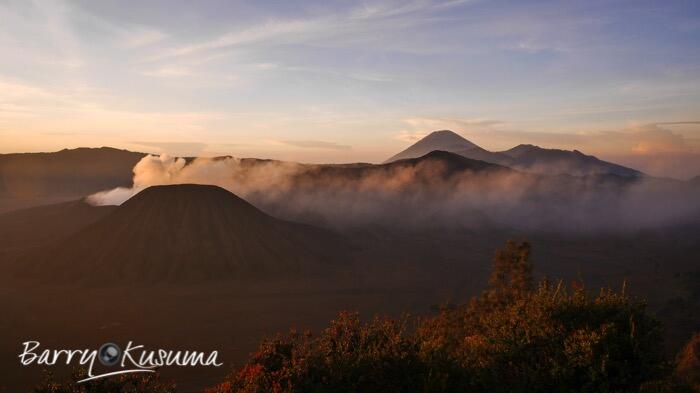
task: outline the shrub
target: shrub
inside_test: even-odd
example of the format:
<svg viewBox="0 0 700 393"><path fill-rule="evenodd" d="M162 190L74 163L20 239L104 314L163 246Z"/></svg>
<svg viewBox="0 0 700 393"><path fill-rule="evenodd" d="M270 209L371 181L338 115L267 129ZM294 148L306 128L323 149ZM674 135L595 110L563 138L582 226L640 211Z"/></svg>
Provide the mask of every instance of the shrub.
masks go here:
<svg viewBox="0 0 700 393"><path fill-rule="evenodd" d="M446 310L436 317L425 320L418 332L424 356L430 359L449 359L470 376L472 386L479 391L490 392L613 392L636 391L642 383L662 375L664 371L660 325L646 314L644 304L625 295L607 290L593 297L581 290L566 290L561 284L556 286L543 282L536 290L500 308L485 312L467 306L456 310Z"/></svg>
<svg viewBox="0 0 700 393"><path fill-rule="evenodd" d="M246 392L526 392L638 392L643 385L647 389L672 389L672 382L657 379L668 374L669 369L663 360L660 324L648 315L644 303L621 292L602 290L596 295L589 294L580 287L570 289L544 281L533 289L529 243L508 242L505 249L496 254L492 276L484 293L466 305L441 311L438 315L417 320L377 318L368 323L362 324L356 314L343 313L317 337L293 332L264 342L248 364L209 392L215 393Z"/></svg>
<svg viewBox="0 0 700 393"><path fill-rule="evenodd" d="M408 326L405 319L397 321L386 318L377 318L366 324L361 323L357 314L342 313L318 337L294 332L264 342L248 364L229 377L227 381L207 391L211 393L228 392L390 392L412 391L421 382L423 371L416 344L407 330Z"/></svg>
<svg viewBox="0 0 700 393"><path fill-rule="evenodd" d="M691 386L698 391L700 391L700 331L693 336L680 352L677 359L677 364L675 372L676 377Z"/></svg>

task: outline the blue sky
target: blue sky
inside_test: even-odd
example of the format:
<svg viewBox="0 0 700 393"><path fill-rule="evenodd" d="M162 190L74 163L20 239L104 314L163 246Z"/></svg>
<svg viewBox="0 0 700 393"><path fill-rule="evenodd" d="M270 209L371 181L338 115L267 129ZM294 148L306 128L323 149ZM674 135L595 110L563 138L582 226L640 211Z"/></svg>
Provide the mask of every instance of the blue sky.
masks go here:
<svg viewBox="0 0 700 393"><path fill-rule="evenodd" d="M256 156L313 162L381 161L432 130L449 128L490 150L507 149L520 143L579 150L640 167L654 174L687 177L700 172L700 3L696 1L513 1L443 0L427 1L147 1L50 1L0 1L0 129L0 152L45 151L67 147L108 145L132 149L179 154Z"/></svg>

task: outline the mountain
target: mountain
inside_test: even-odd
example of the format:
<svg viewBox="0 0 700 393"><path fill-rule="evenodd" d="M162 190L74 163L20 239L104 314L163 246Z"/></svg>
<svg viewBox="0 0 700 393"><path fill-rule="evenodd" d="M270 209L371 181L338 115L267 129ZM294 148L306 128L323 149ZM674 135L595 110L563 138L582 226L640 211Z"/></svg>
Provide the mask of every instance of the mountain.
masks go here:
<svg viewBox="0 0 700 393"><path fill-rule="evenodd" d="M404 169L412 169L416 180L423 178L430 180L431 176L438 174L443 177L448 177L456 173L466 171L474 172L508 170L510 169L500 165L466 157L457 153L441 150L432 150L427 153L418 157L401 159L392 161L377 165L373 164L312 165L307 165L304 171L300 171L297 177L305 182L314 182L327 177L334 179L344 179L348 181L377 174L384 174L398 171ZM436 173L434 165L439 165L439 172Z"/></svg>
<svg viewBox="0 0 700 393"><path fill-rule="evenodd" d="M67 149L50 153L22 153L0 154L0 211L75 199L103 190L121 186L128 187L132 184L132 168L146 154L105 147L100 148L87 148Z"/></svg>
<svg viewBox="0 0 700 393"><path fill-rule="evenodd" d="M46 246L61 240L82 229L102 218L116 208L112 206L93 206L85 203L82 199L68 202L12 211L0 215L0 267L3 267L29 251Z"/></svg>
<svg viewBox="0 0 700 393"><path fill-rule="evenodd" d="M644 175L641 172L616 164L600 160L593 156L586 155L576 150L572 151L542 148L532 145L520 145L504 152L492 152L482 148L457 134L447 130L433 132L405 150L390 158L387 162L392 162L403 159L420 157L434 150L439 150L454 153L475 160L479 160L524 171L550 175L563 174L578 176L613 174L614 175L635 177Z"/></svg>
<svg viewBox="0 0 700 393"><path fill-rule="evenodd" d="M402 195L418 192L424 195L437 192L442 194L446 191L453 195L454 189L443 190L448 184L447 180L452 180L456 177L460 177L464 180L472 175L515 172L511 169L500 165L472 159L451 152L435 150L416 158L403 159L383 164L306 165L292 176L285 184L289 187L290 197L296 194L304 198L308 195L322 195L339 200L354 194L369 196L372 189L384 198L393 193L400 193L393 196L399 199ZM363 201L358 200L356 205L361 206ZM374 195L369 197L372 201L377 195Z"/></svg>
<svg viewBox="0 0 700 393"><path fill-rule="evenodd" d="M519 169L531 172L546 174L568 174L577 176L581 176L603 174L611 174L620 176L635 177L644 175L636 170L612 163L601 160L593 156L584 154L577 150L570 151L555 149L547 149L528 144L522 144L501 153L513 159L513 166Z"/></svg>
<svg viewBox="0 0 700 393"><path fill-rule="evenodd" d="M700 175L696 176L691 179L687 182L695 186L699 186L700 188Z"/></svg>
<svg viewBox="0 0 700 393"><path fill-rule="evenodd" d="M405 150L395 155L384 162L385 164L404 159L415 158L421 157L433 151L443 151L458 154L468 158L499 164L507 165L510 157L490 152L469 141L461 136L449 130L440 130L431 133Z"/></svg>
<svg viewBox="0 0 700 393"><path fill-rule="evenodd" d="M423 165L433 163L440 163L444 169L444 174L449 175L459 172L468 171L474 172L489 171L507 171L510 169L500 165L482 160L474 159L464 156L460 154L447 151L436 150L428 153L420 157L404 159L385 164L379 165L374 167L383 170L410 167L418 167L418 165Z"/></svg>
<svg viewBox="0 0 700 393"><path fill-rule="evenodd" d="M101 219L66 239L28 256L22 271L34 276L88 280L131 281L195 281L215 279L265 277L294 274L317 274L332 267L336 255L343 255L346 247L342 239L333 233L310 226L278 220L266 214L230 192L215 186L183 184L185 185L155 186L143 190Z"/></svg>

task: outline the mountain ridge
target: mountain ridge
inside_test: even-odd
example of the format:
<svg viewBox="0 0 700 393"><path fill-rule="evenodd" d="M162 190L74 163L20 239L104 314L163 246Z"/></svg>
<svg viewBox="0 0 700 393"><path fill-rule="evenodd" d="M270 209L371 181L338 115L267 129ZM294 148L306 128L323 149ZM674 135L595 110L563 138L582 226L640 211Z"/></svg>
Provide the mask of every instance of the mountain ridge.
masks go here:
<svg viewBox="0 0 700 393"><path fill-rule="evenodd" d="M585 154L577 150L549 149L530 144L522 144L501 152L492 152L482 148L453 131L445 130L432 132L422 139L385 161L384 164L407 158L417 158L415 155L429 149L451 152L469 158L509 167L523 171L549 175L566 174L581 176L600 174L613 174L623 176L636 177L645 176L642 172L613 163L601 160L594 156Z"/></svg>

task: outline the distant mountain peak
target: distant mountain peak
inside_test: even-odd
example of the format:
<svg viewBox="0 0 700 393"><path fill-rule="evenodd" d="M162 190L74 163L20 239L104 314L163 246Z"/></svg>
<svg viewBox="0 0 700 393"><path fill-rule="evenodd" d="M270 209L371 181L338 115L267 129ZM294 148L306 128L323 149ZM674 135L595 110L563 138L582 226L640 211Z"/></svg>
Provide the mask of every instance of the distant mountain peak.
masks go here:
<svg viewBox="0 0 700 393"><path fill-rule="evenodd" d="M454 139L466 140L466 139L457 133L453 131L445 129L443 130L439 130L433 131L426 136L425 138L438 136L442 137L444 137L442 136L456 138Z"/></svg>
<svg viewBox="0 0 700 393"><path fill-rule="evenodd" d="M476 145L470 141L458 134L450 130L439 130L432 132L423 138L417 143L437 142L446 143L457 144L461 146L465 146L476 147Z"/></svg>
<svg viewBox="0 0 700 393"><path fill-rule="evenodd" d="M502 152L502 153L515 158L533 151L543 149L538 146L531 144L520 144L510 149Z"/></svg>
<svg viewBox="0 0 700 393"><path fill-rule="evenodd" d="M441 130L432 132L408 148L385 161L387 163L406 159L422 157L433 151L442 151L457 154L467 158L510 167L515 169L542 174L567 174L579 176L602 174L611 174L635 177L644 175L641 172L612 163L606 162L577 150L567 150L544 148L531 144L521 144L505 151L499 152L493 152L482 148L450 130Z"/></svg>
<svg viewBox="0 0 700 393"><path fill-rule="evenodd" d="M432 132L405 150L397 154L385 161L387 163L403 159L414 158L420 157L436 150L451 152L453 153L471 149L481 149L479 146L471 142L460 135L450 130L439 130Z"/></svg>

